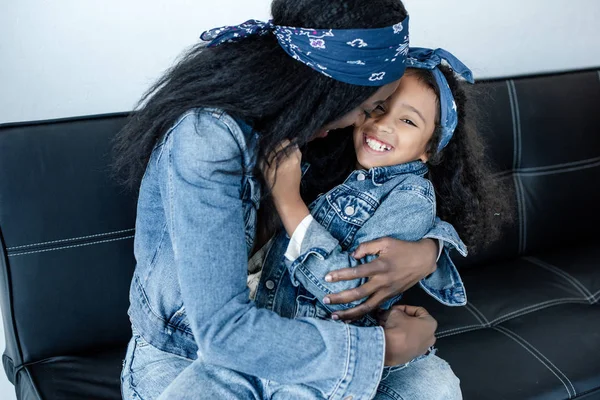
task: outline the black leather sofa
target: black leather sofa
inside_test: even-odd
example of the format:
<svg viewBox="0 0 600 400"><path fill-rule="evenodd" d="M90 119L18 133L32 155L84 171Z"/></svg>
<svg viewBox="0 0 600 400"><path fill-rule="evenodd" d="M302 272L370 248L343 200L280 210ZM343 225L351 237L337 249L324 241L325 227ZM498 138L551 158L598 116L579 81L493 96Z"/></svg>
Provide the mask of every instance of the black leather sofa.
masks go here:
<svg viewBox="0 0 600 400"><path fill-rule="evenodd" d="M600 190L600 71L589 70L566 73L479 82L483 129L498 178L509 183L515 198L515 224L507 228L503 240L484 253L461 264L470 304L462 308L444 308L414 289L409 292L407 302L426 306L439 322L439 355L448 360L461 380L465 399L600 399ZM119 372L130 330L126 313L129 281L134 267L132 251L136 199L113 182L109 166L110 140L125 122L124 113L48 121L0 125L0 156L1 302L6 340L3 366L20 399L120 399Z"/></svg>

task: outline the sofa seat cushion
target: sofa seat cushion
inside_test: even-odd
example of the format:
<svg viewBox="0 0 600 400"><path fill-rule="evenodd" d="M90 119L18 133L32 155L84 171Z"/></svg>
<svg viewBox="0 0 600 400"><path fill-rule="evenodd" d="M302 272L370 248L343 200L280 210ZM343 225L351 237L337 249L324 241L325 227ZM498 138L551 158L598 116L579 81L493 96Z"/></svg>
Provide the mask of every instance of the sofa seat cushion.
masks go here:
<svg viewBox="0 0 600 400"><path fill-rule="evenodd" d="M125 353L125 348L119 347L96 353L83 354L75 356L66 356L54 357L25 366L17 374L17 382L18 398L25 399L62 399L67 400L76 399L113 400L121 399L120 382L120 374Z"/></svg>
<svg viewBox="0 0 600 400"><path fill-rule="evenodd" d="M450 363L462 383L465 399L510 399L527 398L560 399L579 398L583 395L600 397L600 359L597 355L600 343L600 246L594 242L524 257L511 261L463 271L462 275L467 289L468 306L453 308L442 306L417 287L406 293L403 303L424 306L438 321L438 354Z"/></svg>

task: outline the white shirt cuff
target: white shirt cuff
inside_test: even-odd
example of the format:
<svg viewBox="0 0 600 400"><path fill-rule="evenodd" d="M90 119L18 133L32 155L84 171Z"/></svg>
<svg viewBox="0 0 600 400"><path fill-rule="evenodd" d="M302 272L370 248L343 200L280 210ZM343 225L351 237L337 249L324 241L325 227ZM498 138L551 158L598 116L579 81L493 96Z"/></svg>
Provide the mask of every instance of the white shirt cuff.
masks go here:
<svg viewBox="0 0 600 400"><path fill-rule="evenodd" d="M309 226L313 219L312 215L309 214L302 220L292 235L286 251L284 256L290 261L294 261L300 256L301 246Z"/></svg>
<svg viewBox="0 0 600 400"><path fill-rule="evenodd" d="M444 241L440 239L438 239L439 249L438 255L436 261L436 262L439 261L439 257L440 258L444 248Z"/></svg>

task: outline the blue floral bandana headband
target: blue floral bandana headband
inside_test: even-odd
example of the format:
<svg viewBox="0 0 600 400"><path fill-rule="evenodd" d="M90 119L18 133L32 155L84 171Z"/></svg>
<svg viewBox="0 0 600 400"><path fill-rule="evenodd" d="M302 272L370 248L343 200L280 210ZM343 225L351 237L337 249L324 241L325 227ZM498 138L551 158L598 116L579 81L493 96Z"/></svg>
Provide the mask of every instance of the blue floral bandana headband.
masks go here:
<svg viewBox="0 0 600 400"><path fill-rule="evenodd" d="M410 18L406 17L404 21L390 27L369 29L311 29L273 25L272 21L266 22L250 20L240 25L217 28L202 33L201 39L208 42L208 47L213 47L228 42L233 42L252 35L274 34L283 50L296 60L333 79L350 84L362 86L382 86L400 79L405 70L409 44L408 23Z"/></svg>
<svg viewBox="0 0 600 400"><path fill-rule="evenodd" d="M458 119L457 106L448 83L444 75L438 67L441 63L447 66L456 74L461 78L470 83L474 83L473 76L471 70L453 55L449 52L440 48L433 50L434 49L412 47L409 51L406 63L407 68L415 68L431 70L438 86L440 94L440 108L441 110L440 123L442 131L439 145L437 150L440 151L446 147L452 137L458 123Z"/></svg>

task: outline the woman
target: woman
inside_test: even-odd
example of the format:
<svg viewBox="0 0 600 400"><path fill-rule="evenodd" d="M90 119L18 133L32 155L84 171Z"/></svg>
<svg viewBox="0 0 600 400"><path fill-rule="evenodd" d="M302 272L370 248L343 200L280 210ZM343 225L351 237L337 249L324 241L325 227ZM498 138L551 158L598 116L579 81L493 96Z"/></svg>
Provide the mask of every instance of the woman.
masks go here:
<svg viewBox="0 0 600 400"><path fill-rule="evenodd" d="M133 332L122 375L123 397L148 399L239 398L373 398L385 365L398 365L425 353L434 341L435 321L422 309L409 307L393 309L384 327L357 327L317 319L289 320L268 309L259 309L248 298L246 282L249 256L270 237L269 224L256 226L256 215L261 195L258 164L285 138L301 145L334 129L358 123L394 91L404 70L408 30L406 10L398 0L353 1L275 0L272 5L273 25L254 22L208 33L211 47L196 46L142 98L143 106L121 133L117 146L119 167L132 185L140 184L135 243L136 268L131 287L129 312ZM390 297L419 281L434 270L438 244L430 239L414 243L387 240L389 257L381 257L377 262L393 264ZM421 371L442 383L441 398L455 398L459 385L447 364L423 364ZM346 34L357 38L339 41Z"/></svg>

